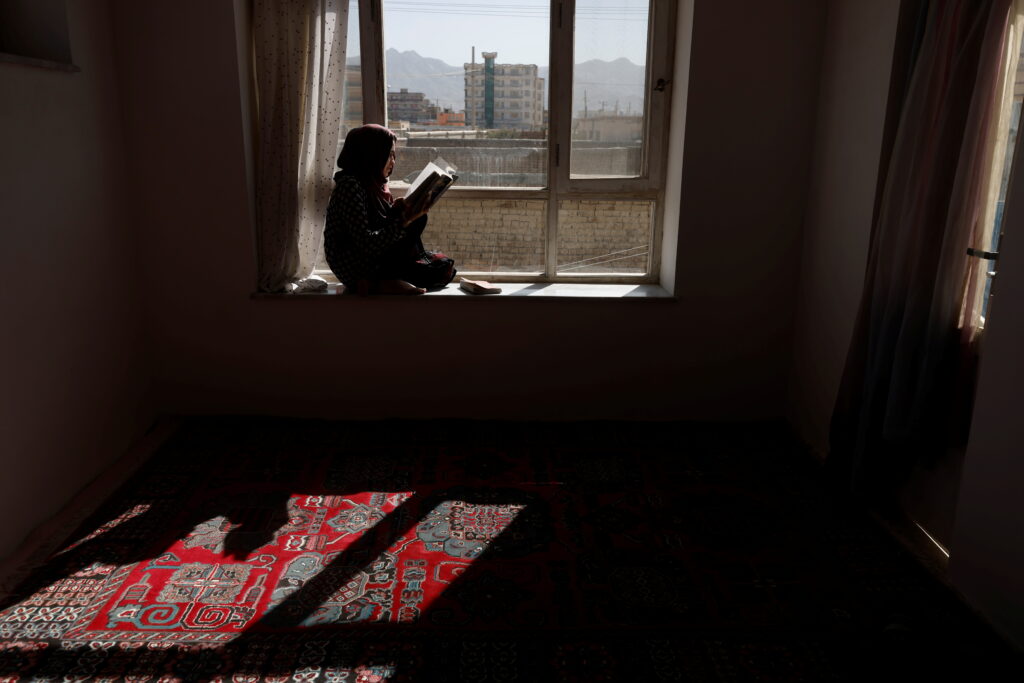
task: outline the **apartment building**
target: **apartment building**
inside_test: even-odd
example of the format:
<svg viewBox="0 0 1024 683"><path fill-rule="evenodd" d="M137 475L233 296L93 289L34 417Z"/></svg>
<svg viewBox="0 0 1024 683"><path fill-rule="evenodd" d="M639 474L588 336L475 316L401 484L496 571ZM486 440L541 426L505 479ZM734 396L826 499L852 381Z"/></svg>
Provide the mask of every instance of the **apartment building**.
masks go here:
<svg viewBox="0 0 1024 683"><path fill-rule="evenodd" d="M469 126L480 128L498 128L528 130L538 130L544 127L544 105L545 79L538 77L538 67L534 64L496 64L497 52L483 52L483 63L464 63L465 77L466 120Z"/></svg>

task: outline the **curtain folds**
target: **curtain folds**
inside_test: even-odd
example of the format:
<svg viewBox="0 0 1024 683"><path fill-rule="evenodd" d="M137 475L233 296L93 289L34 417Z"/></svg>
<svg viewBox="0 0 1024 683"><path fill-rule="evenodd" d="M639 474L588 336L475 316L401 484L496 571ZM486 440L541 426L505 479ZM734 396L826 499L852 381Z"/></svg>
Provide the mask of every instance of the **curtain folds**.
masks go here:
<svg viewBox="0 0 1024 683"><path fill-rule="evenodd" d="M349 0L255 0L253 6L254 67L257 95L256 214L259 291L267 292L292 291L310 277L322 246L324 220L341 135Z"/></svg>
<svg viewBox="0 0 1024 683"><path fill-rule="evenodd" d="M966 384L973 386L973 332L969 323L974 313L964 314L973 264L965 253L983 231L996 151L1000 142L997 122L1002 117L1010 46L1014 44L1015 0L936 0L930 3L924 33L899 121L877 220L873 226L863 296L832 422L829 467L853 491L883 498L891 497L919 459L941 450L950 438L965 438L969 416L962 403Z"/></svg>

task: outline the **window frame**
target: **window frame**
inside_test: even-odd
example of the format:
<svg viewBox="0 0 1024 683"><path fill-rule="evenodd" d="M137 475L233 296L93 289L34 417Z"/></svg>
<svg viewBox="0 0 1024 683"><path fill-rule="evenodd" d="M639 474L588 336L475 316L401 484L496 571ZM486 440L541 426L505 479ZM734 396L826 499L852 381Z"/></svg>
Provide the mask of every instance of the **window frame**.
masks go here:
<svg viewBox="0 0 1024 683"><path fill-rule="evenodd" d="M544 270L532 272L467 272L462 274L507 282L624 283L650 284L660 282L670 121L678 3L671 0L649 0L643 142L640 174L635 178L573 178L570 173L573 68L574 64L576 0L550 0L548 94L548 183L546 187L490 188L453 186L446 195L453 199L498 200L545 200L546 208ZM570 275L558 273L558 210L562 200L621 201L654 201L646 271L642 274L610 273L578 273ZM358 0L358 7L364 123L388 124L383 14L383 0Z"/></svg>

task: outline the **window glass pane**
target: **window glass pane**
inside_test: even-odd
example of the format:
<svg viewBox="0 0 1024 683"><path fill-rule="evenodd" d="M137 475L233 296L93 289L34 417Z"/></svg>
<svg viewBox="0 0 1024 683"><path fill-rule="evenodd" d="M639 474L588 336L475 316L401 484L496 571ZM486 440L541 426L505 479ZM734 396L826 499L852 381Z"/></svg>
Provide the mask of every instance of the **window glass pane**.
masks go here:
<svg viewBox="0 0 1024 683"><path fill-rule="evenodd" d="M345 98L342 137L352 128L362 125L363 121L363 106L362 79L360 61L360 42L358 0L350 0L349 8L346 53Z"/></svg>
<svg viewBox="0 0 1024 683"><path fill-rule="evenodd" d="M645 0L576 0L573 85L572 90L572 143L570 159L570 176L576 178L638 177L642 171L642 143L644 126L649 2Z"/></svg>
<svg viewBox="0 0 1024 683"><path fill-rule="evenodd" d="M1012 166L1012 159L1021 117L1022 101L1024 101L1024 60L1020 60L1021 65L1016 72L1016 80L1009 133L1004 153L1005 161L1002 171L999 192L994 212L994 224L985 250L998 253L1003 227L1003 214L1010 173ZM991 291L996 265L994 261L986 261L984 272L985 281L981 306L981 318L987 318Z"/></svg>
<svg viewBox="0 0 1024 683"><path fill-rule="evenodd" d="M547 93L549 5L541 0L530 0L521 4L489 4L476 1L421 2L417 0L384 0L384 43L389 126L400 136L401 156L392 178L397 188L420 170L425 162L439 156L459 169L459 186L496 187L541 187L547 185Z"/></svg>
<svg viewBox="0 0 1024 683"><path fill-rule="evenodd" d="M569 275L596 273L646 274L651 237L655 202L643 200L622 201L614 200L561 200L558 205L558 274Z"/></svg>
<svg viewBox="0 0 1024 683"><path fill-rule="evenodd" d="M493 200L463 199L447 196L431 209L428 227L423 236L426 248L443 252L454 259L460 272L543 272L547 202L543 200Z"/></svg>

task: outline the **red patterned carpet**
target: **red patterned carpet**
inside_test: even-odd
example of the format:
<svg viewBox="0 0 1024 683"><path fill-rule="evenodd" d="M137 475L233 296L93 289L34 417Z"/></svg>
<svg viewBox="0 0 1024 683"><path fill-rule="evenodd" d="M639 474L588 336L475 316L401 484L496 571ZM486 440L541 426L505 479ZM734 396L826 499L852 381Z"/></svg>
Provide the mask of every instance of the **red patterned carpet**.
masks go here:
<svg viewBox="0 0 1024 683"><path fill-rule="evenodd" d="M803 681L903 679L943 671L998 681L1021 661L859 512L827 494L815 465L778 428L624 424L382 423L210 420L190 422L61 550L0 605L0 681L73 680L179 681Z"/></svg>

